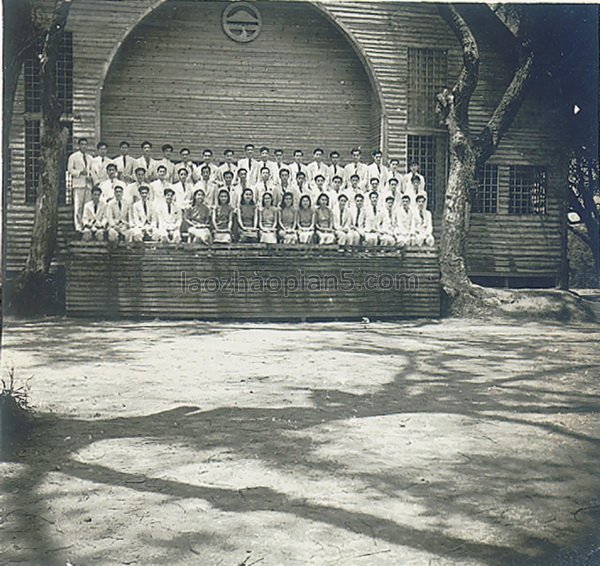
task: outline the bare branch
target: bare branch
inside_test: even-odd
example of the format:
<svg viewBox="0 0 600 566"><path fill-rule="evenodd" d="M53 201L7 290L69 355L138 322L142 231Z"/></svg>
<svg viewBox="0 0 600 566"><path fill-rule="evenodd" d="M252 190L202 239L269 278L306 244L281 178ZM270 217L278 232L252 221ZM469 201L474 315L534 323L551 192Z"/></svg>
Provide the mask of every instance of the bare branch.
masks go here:
<svg viewBox="0 0 600 566"><path fill-rule="evenodd" d="M590 247L592 246L590 238L578 230L573 226L569 224L570 225L567 225L568 230L581 240L584 244Z"/></svg>
<svg viewBox="0 0 600 566"><path fill-rule="evenodd" d="M480 57L477 42L467 23L453 4L439 4L438 9L440 14L451 29L461 45L463 60L463 64L456 83L452 89L453 101L456 114L463 128L468 128L468 109L471 98L478 82Z"/></svg>

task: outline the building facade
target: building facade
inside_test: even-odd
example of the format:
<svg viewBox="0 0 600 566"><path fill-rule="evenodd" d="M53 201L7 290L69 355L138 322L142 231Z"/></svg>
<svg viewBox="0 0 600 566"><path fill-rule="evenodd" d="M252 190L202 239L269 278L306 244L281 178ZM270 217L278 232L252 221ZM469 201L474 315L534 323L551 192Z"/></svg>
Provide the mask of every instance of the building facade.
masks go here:
<svg viewBox="0 0 600 566"><path fill-rule="evenodd" d="M439 230L447 167L447 134L437 121L434 109L435 94L455 80L461 65L461 48L434 4L394 2L252 2L259 19L244 21L223 17L231 3L196 0L79 0L71 7L58 70L59 85L72 138L87 137L90 142L107 141L111 155L117 155L120 140L129 140L134 155L144 139L151 141L157 154L162 143L189 147L196 158L204 147L211 147L218 158L230 146L240 158L245 142L283 148L287 159L297 147L309 157L315 147L339 151L348 162L350 149L358 145L366 158L374 148L381 148L387 159L398 158L403 168L413 159L419 160L427 185L436 226ZM567 173L559 123L546 92L535 84L510 130L480 176L480 186L473 196L468 241L468 265L471 276L487 279L522 280L535 284L553 284L560 264L560 207ZM10 180L6 202L6 268L9 274L23 266L29 244L37 184L40 106L35 59L25 64L17 91L11 128L9 161ZM491 13L476 6L466 10L478 36L482 58L480 80L470 108L473 131L481 127L494 109L512 75L514 60L504 54L513 37ZM67 182L61 197L58 264L68 241L74 237L69 189ZM231 35L257 34L251 41Z"/></svg>

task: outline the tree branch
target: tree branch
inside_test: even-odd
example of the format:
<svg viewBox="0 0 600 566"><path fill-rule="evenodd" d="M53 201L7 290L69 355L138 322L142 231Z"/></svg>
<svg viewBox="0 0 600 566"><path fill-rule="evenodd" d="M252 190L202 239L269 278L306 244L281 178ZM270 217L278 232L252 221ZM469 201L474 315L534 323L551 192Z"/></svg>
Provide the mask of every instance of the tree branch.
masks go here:
<svg viewBox="0 0 600 566"><path fill-rule="evenodd" d="M483 164L496 150L502 138L512 123L522 104L531 75L534 62L534 55L528 42L522 45L524 52L520 64L494 112L489 120L477 137L476 142L479 152L478 163Z"/></svg>
<svg viewBox="0 0 600 566"><path fill-rule="evenodd" d="M591 242L590 238L578 230L573 227L572 225L568 225L568 230L581 240L586 246L591 247Z"/></svg>
<svg viewBox="0 0 600 566"><path fill-rule="evenodd" d="M438 8L440 15L446 22L460 43L463 57L463 64L456 83L451 90L456 116L462 128L468 128L468 108L473 93L478 83L480 58L476 40L468 25L453 4L440 4Z"/></svg>

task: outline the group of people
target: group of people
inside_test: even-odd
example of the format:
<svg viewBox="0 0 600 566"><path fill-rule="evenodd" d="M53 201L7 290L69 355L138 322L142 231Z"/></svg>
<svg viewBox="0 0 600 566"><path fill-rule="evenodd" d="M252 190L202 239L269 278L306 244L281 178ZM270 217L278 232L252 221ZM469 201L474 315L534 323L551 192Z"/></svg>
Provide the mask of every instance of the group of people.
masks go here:
<svg viewBox="0 0 600 566"><path fill-rule="evenodd" d="M283 162L284 152L280 148L271 153L269 147L260 147L257 158L254 144L246 144L243 158L236 160L234 151L226 148L221 164L216 163L211 149L204 149L201 162L192 161L189 148L181 148L177 162L173 158L173 147L169 144L162 145L162 159L152 157L152 144L146 141L141 144L142 156L135 158L129 155L130 145L127 141L120 142L120 154L109 159L107 143L97 143L95 157L89 152L87 139L80 138L77 150L68 157L68 168L73 194L75 228L85 240L180 242L186 233L188 241L203 244L241 242L398 246L434 244L431 212L427 208L425 181L416 162L410 163L408 172L401 172L398 159L391 159L388 166L384 165L382 151L373 151L371 164L362 163L360 149L352 149L350 163L341 166L339 152L331 151L328 164L323 161L324 151L320 148L314 149L312 162L305 164L302 150L294 150L292 162Z"/></svg>

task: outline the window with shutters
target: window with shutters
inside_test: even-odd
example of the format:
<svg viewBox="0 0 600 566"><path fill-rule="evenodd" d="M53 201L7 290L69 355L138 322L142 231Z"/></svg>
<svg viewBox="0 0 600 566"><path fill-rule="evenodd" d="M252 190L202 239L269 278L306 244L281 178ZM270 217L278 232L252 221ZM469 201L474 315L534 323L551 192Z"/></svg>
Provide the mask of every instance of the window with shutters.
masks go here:
<svg viewBox="0 0 600 566"><path fill-rule="evenodd" d="M24 64L25 126L25 203L30 204L35 203L39 182L39 164L41 135L40 131L41 117L41 93L42 89L40 73L40 55L42 48L42 39L40 38L32 49ZM73 38L71 32L63 32L61 39L56 67L56 80L57 94L63 108L63 123L68 129L67 155L72 152L72 125L71 116L73 109ZM59 204L65 204L70 201L68 182L65 176L61 184L59 196Z"/></svg>
<svg viewBox="0 0 600 566"><path fill-rule="evenodd" d="M447 85L448 63L447 50L414 48L408 48L408 123L412 126L430 127L439 128L439 123L435 113L435 96Z"/></svg>
<svg viewBox="0 0 600 566"><path fill-rule="evenodd" d="M407 138L407 165L414 161L419 162L419 172L425 179L425 189L427 193L428 201L428 208L433 211L435 207L435 190L436 168L436 138L432 136L409 135Z"/></svg>
<svg viewBox="0 0 600 566"><path fill-rule="evenodd" d="M547 180L547 173L545 168L536 166L514 165L510 166L509 189L509 214L518 214L522 215L531 214L546 214Z"/></svg>
<svg viewBox="0 0 600 566"><path fill-rule="evenodd" d="M471 209L473 213L497 213L498 187L498 165L485 164L478 172L478 184L471 199Z"/></svg>
<svg viewBox="0 0 600 566"><path fill-rule="evenodd" d="M73 109L73 41L71 32L63 32L61 39L56 67L56 82L58 98L62 105L64 114L71 114ZM25 108L25 113L41 113L41 108L40 56L42 48L41 38L36 43L24 64Z"/></svg>

